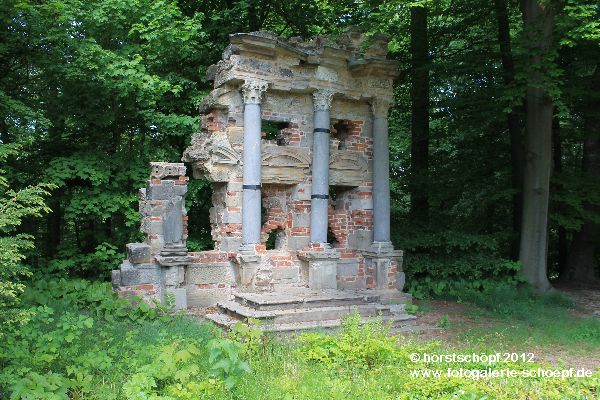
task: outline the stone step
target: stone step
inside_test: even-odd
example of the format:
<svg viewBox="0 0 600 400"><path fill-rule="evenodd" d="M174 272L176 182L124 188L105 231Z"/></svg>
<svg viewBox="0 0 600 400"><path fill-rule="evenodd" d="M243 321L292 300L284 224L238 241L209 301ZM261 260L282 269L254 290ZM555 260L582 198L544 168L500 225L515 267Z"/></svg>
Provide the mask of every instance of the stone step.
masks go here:
<svg viewBox="0 0 600 400"><path fill-rule="evenodd" d="M335 328L341 326L342 319L333 319L331 320L322 320L305 322L269 324L261 325L260 329L266 332L285 332L314 329L326 329ZM403 328L407 328L415 324L415 317L407 314L402 315L388 316L383 316L381 321L385 324L392 322L393 329ZM228 315L220 313L206 314L207 319L212 321L220 327L225 329L229 329L236 323L241 321ZM373 321L374 317L364 317L359 321L362 323Z"/></svg>
<svg viewBox="0 0 600 400"><path fill-rule="evenodd" d="M325 290L313 291L309 289L301 288L290 288L284 292L259 293L239 292L233 292L234 300L241 304L257 310L275 310L309 308L328 306L341 306L362 305L372 303L388 303L392 302L401 303L411 303L410 296L394 291L380 291L370 290L366 291L334 290Z"/></svg>
<svg viewBox="0 0 600 400"><path fill-rule="evenodd" d="M240 321L226 314L220 313L209 313L205 315L205 318L211 321L220 327L225 329L229 329L236 323Z"/></svg>
<svg viewBox="0 0 600 400"><path fill-rule="evenodd" d="M251 318L275 324L305 322L319 320L328 320L339 319L356 311L362 316L375 316L380 313L384 316L404 313L404 304L396 305L385 305L374 303L354 305L334 306L329 305L320 307L310 307L291 309L281 309L259 310L252 308L234 301L222 301L217 304L220 311L234 318L245 321Z"/></svg>
<svg viewBox="0 0 600 400"><path fill-rule="evenodd" d="M296 323L274 324L261 326L261 329L266 332L284 332L304 330L315 329L328 329L340 327L343 321L339 319L335 319L333 320L329 320L313 321ZM407 327L415 324L415 317L411 315L405 314L404 315L392 316L383 316L382 321L384 325L392 321L392 327ZM362 324L373 321L374 317L364 317L359 321Z"/></svg>

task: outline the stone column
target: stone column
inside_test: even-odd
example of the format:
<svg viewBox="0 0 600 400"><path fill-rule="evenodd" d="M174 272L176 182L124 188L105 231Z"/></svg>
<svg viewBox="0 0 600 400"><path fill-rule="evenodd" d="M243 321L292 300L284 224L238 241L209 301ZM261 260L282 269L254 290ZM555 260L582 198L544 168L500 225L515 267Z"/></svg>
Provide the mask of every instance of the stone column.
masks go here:
<svg viewBox="0 0 600 400"><path fill-rule="evenodd" d="M388 121L387 117L389 108L391 104L388 100L374 99L372 103L373 117L373 213L374 235L374 242L385 243L390 243L390 195L389 172L389 151L388 128Z"/></svg>
<svg viewBox="0 0 600 400"><path fill-rule="evenodd" d="M390 234L390 198L388 121L387 117L391 101L384 99L374 98L371 103L373 115L373 226L374 241L364 254L367 262L368 271L372 274L376 289L391 289L395 287L401 290L404 284L404 274L401 270L403 252L394 250Z"/></svg>
<svg viewBox="0 0 600 400"><path fill-rule="evenodd" d="M311 241L310 250L300 252L299 258L305 262L309 288L318 290L337 288L337 262L340 256L337 251L331 248L327 242L329 183L329 162L330 108L334 92L330 90L319 90L313 93L314 117L314 125L312 159L311 229L310 240Z"/></svg>
<svg viewBox="0 0 600 400"><path fill-rule="evenodd" d="M247 80L241 87L244 103L244 127L243 150L243 180L242 223L242 246L260 244L261 224L261 110L260 104L262 97L268 86L268 82L253 80Z"/></svg>
<svg viewBox="0 0 600 400"><path fill-rule="evenodd" d="M314 119L313 147L312 162L312 183L311 206L311 229L310 240L314 243L327 243L328 213L329 181L329 157L330 111L331 103L334 92L330 90L319 90L313 93Z"/></svg>
<svg viewBox="0 0 600 400"><path fill-rule="evenodd" d="M261 258L256 245L260 245L261 231L261 184L262 164L261 141L261 100L268 87L268 82L247 79L241 88L244 104L243 170L242 226L242 245L239 251L238 258L240 265L240 282L242 290L251 290L268 291L272 290L272 271L268 267L261 264Z"/></svg>

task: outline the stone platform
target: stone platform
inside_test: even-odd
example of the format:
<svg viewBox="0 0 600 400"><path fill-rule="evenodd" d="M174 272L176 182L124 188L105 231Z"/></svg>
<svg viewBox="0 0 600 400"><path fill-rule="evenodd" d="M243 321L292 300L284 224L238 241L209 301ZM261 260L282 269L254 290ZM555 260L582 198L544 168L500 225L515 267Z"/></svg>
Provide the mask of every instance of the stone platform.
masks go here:
<svg viewBox="0 0 600 400"><path fill-rule="evenodd" d="M404 327L414 325L415 317L405 312L405 304L410 303L412 299L409 295L393 290L314 290L303 288L291 288L283 292L256 293L240 292L233 292L234 299L217 303L218 313L207 314L206 318L224 328L228 328L238 322L248 323L249 319L259 320L259 325L262 330L278 332L320 328L331 328L340 326L344 317L357 311L360 315L363 322L375 319L379 314L385 324L391 322L393 328Z"/></svg>

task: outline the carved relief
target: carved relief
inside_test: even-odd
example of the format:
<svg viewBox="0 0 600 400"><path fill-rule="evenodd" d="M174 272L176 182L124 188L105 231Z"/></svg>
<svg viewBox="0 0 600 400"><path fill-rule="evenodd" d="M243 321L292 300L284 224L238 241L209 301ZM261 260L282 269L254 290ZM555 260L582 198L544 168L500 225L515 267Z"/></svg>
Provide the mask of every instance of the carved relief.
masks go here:
<svg viewBox="0 0 600 400"><path fill-rule="evenodd" d="M335 151L330 154L330 164L329 181L330 185L347 186L359 186L363 184L365 180L368 166L366 158L362 153L351 151Z"/></svg>
<svg viewBox="0 0 600 400"><path fill-rule="evenodd" d="M315 74L315 78L317 79L326 81L331 82L337 82L338 80L338 75L336 71L330 68L329 68L322 66L318 66Z"/></svg>
<svg viewBox="0 0 600 400"><path fill-rule="evenodd" d="M232 173L237 165L241 164L239 153L232 149L228 142L222 141L215 141L211 138L204 138L198 140L185 150L183 160L192 163L194 177L199 178L203 177L214 182L228 182Z"/></svg>
<svg viewBox="0 0 600 400"><path fill-rule="evenodd" d="M367 82L368 87L378 89L390 89L392 86L392 82L390 79L374 78L369 78Z"/></svg>
<svg viewBox="0 0 600 400"><path fill-rule="evenodd" d="M324 89L314 91L313 96L313 106L315 111L321 111L330 110L331 106L332 99L335 91Z"/></svg>
<svg viewBox="0 0 600 400"><path fill-rule="evenodd" d="M174 177L185 176L186 170L186 166L182 163L177 163L155 162L151 162L151 179L162 179L168 177Z"/></svg>
<svg viewBox="0 0 600 400"><path fill-rule="evenodd" d="M296 184L304 181L309 172L310 159L307 148L287 147L267 145L263 147L262 164L262 179L263 183Z"/></svg>
<svg viewBox="0 0 600 400"><path fill-rule="evenodd" d="M263 94L265 93L268 87L268 82L256 80L246 80L241 88L244 100L244 104L261 104Z"/></svg>

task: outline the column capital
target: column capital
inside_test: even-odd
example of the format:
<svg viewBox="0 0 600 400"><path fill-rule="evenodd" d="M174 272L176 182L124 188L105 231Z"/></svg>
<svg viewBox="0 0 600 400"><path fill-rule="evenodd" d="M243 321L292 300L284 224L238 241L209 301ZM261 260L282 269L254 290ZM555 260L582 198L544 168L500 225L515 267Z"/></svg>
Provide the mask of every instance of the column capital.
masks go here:
<svg viewBox="0 0 600 400"><path fill-rule="evenodd" d="M313 92L313 106L315 111L319 111L319 110L323 111L330 110L333 96L335 93L334 91L326 89L321 89Z"/></svg>
<svg viewBox="0 0 600 400"><path fill-rule="evenodd" d="M262 98L268 87L268 82L257 80L245 80L244 84L241 87L242 92L243 96L244 104L261 104Z"/></svg>
<svg viewBox="0 0 600 400"><path fill-rule="evenodd" d="M387 118L389 109L393 104L392 100L384 98L373 98L371 101L371 106L374 117Z"/></svg>

